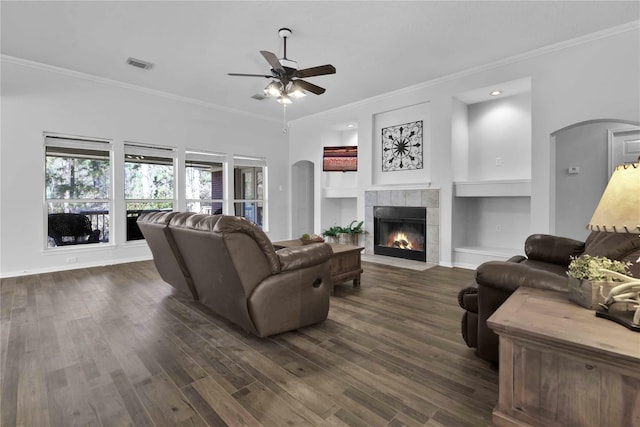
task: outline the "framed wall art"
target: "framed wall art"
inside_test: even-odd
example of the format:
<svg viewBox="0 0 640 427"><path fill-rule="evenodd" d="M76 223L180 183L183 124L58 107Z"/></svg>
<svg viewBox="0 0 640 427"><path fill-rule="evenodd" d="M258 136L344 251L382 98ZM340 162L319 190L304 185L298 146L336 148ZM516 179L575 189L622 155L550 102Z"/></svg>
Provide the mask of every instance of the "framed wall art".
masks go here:
<svg viewBox="0 0 640 427"><path fill-rule="evenodd" d="M394 171L415 170L423 168L423 120L416 121L382 128L382 171L387 172Z"/></svg>

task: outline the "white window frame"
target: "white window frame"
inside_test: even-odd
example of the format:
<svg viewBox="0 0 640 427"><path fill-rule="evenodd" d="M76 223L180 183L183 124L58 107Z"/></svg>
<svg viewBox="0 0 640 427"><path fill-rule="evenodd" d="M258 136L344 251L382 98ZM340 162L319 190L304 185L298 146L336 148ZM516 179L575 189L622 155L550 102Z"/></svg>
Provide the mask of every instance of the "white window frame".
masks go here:
<svg viewBox="0 0 640 427"><path fill-rule="evenodd" d="M228 166L227 157L226 155L221 153L207 152L199 150L193 150L187 149L185 152L185 165L184 170L185 178L185 182L182 188L185 195L185 208L190 203L194 203L198 202L203 203L220 203L222 206L222 212L225 213L225 202L228 198L227 171ZM223 193L222 198L201 199L187 198L186 189L187 182L186 175L189 163L198 163L196 162L211 163L218 163L222 164L223 188Z"/></svg>
<svg viewBox="0 0 640 427"><path fill-rule="evenodd" d="M233 172L231 175L233 178L233 182L228 186L232 191L233 197L229 198L233 200L231 208L235 214L235 207L237 203L262 203L262 223L261 227L263 231L268 232L269 228L268 201L268 170L266 158L240 155L233 155ZM261 199L256 198L252 199L235 199L235 169L238 167L261 167L263 172L263 198Z"/></svg>
<svg viewBox="0 0 640 427"><path fill-rule="evenodd" d="M114 149L112 141L108 139L75 136L44 132L44 142L42 148L42 175L41 180L42 184L43 216L43 237L42 244L45 251L78 250L78 245L74 245L49 247L48 225L49 203L106 203L108 207L107 211L107 215L109 219L109 241L96 244L86 245L81 246L82 251L115 245L114 196ZM86 150L104 151L109 153L109 189L108 194L109 198L105 199L60 199L47 197L47 186L46 182L47 170L47 147ZM103 229L100 234L104 233Z"/></svg>
<svg viewBox="0 0 640 427"><path fill-rule="evenodd" d="M162 199L132 199L127 197L125 186L126 182L123 181L122 193L124 201L125 219L125 228L129 212L127 206L131 203L171 203L171 210L176 210L178 205L177 194L180 181L177 166L177 156L175 147L171 147L159 145L140 144L136 142L124 141L124 154L122 159L123 163L123 179L126 174L126 163L135 163L127 160L127 156L133 156L165 158L171 160L171 164L173 173L173 193L172 198ZM138 240L129 240L125 235L125 242L130 243L134 243Z"/></svg>

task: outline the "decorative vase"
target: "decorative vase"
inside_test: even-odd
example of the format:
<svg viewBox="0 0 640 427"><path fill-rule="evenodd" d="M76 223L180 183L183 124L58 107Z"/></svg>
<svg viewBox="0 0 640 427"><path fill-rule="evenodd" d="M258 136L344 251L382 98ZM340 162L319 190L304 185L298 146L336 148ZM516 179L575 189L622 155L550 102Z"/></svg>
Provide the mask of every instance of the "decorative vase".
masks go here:
<svg viewBox="0 0 640 427"><path fill-rule="evenodd" d="M326 243L338 243L338 237L336 236L325 236L325 239Z"/></svg>
<svg viewBox="0 0 640 427"><path fill-rule="evenodd" d="M593 282L586 280L569 277L568 284L568 296L569 300L583 307L594 310L599 308L599 303L603 303L604 299L601 295L606 296L613 287L620 282Z"/></svg>
<svg viewBox="0 0 640 427"><path fill-rule="evenodd" d="M338 236L338 243L343 244L351 244L350 234L346 233L339 233Z"/></svg>

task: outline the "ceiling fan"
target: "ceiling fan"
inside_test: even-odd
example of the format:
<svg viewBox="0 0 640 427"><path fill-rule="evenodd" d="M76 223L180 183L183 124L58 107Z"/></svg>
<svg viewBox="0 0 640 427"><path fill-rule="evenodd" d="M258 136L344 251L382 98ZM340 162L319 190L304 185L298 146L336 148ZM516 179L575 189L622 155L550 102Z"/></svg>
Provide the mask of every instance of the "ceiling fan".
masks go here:
<svg viewBox="0 0 640 427"><path fill-rule="evenodd" d="M297 98L306 96L306 91L319 95L323 94L326 90L321 87L301 79L317 76L337 73L335 67L329 64L303 69L298 69L297 62L287 58L287 39L293 32L288 28L281 28L278 32L279 36L283 39L284 47L284 53L283 58L279 58L274 54L268 51L259 51L271 67L270 74L258 74L228 73L229 76L261 77L273 79L264 90L267 95L276 98L279 103L284 104L290 104L293 98Z"/></svg>

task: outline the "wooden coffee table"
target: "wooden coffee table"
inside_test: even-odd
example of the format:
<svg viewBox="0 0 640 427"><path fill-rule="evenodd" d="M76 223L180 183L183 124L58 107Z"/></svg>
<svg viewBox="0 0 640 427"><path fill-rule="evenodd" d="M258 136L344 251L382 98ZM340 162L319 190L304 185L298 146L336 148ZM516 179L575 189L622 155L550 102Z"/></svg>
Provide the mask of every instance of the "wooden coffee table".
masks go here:
<svg viewBox="0 0 640 427"><path fill-rule="evenodd" d="M361 266L361 251L365 248L357 246L344 244L329 243L333 251L330 270L331 274L332 287L348 280L353 280L353 287L356 288L360 287L361 281L361 274L363 270ZM298 239L274 242L273 243L276 250L281 248L302 246L304 244Z"/></svg>

